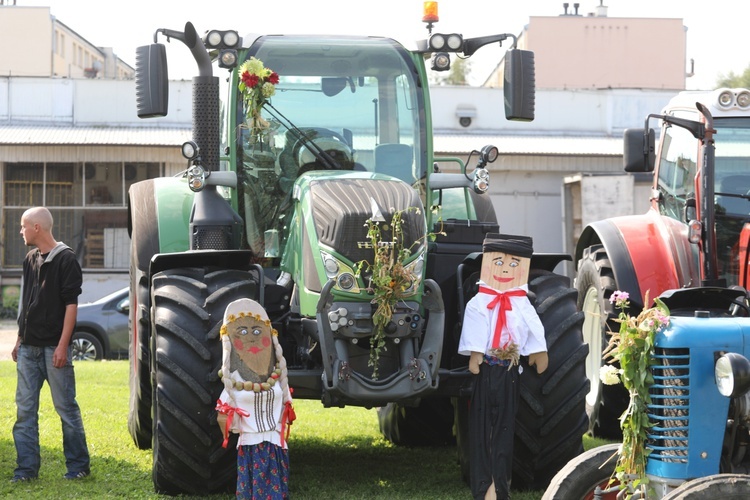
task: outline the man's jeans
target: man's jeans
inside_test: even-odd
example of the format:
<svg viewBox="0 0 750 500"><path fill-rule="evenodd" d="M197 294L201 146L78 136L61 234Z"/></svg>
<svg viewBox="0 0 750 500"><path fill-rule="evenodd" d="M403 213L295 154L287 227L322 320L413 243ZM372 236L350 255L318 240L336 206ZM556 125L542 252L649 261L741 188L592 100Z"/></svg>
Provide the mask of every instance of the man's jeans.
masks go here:
<svg viewBox="0 0 750 500"><path fill-rule="evenodd" d="M13 429L13 434L17 455L16 475L34 478L38 476L40 467L40 452L38 419L40 391L45 380L48 382L54 406L62 421L63 445L67 471L71 472L90 471L90 460L80 410L76 400L76 394L74 370L71 360L71 349L68 350L66 367L58 368L53 367L54 347L39 347L20 345L17 358L17 389L16 393L17 419Z"/></svg>

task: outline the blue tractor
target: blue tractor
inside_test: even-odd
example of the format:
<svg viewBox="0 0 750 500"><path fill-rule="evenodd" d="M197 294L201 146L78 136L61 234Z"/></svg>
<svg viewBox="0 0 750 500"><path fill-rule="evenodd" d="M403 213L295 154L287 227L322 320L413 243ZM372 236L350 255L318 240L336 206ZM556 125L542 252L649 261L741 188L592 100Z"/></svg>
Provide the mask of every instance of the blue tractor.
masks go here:
<svg viewBox="0 0 750 500"><path fill-rule="evenodd" d="M570 461L553 479L543 498L547 500L614 499L631 493L633 498L665 499L750 498L750 360L750 311L747 291L750 230L750 155L750 91L743 89L721 89L710 92L684 92L677 96L660 115L648 115L645 128L625 131L625 171L654 173L651 210L645 215L620 217L597 222L586 228L579 243L577 284L580 304L587 317L583 330L590 348L590 369L592 382L591 431L611 429L627 403L627 394L620 385L601 387L597 370L604 360L601 347L607 344L607 329L617 330L610 298L617 289L631 296L631 315L648 306L646 298L657 294L670 310L669 326L656 334L648 415L647 467L648 493L623 491L613 478L620 444L596 447ZM654 131L648 128L648 118L659 118L663 124L659 149L655 147Z"/></svg>

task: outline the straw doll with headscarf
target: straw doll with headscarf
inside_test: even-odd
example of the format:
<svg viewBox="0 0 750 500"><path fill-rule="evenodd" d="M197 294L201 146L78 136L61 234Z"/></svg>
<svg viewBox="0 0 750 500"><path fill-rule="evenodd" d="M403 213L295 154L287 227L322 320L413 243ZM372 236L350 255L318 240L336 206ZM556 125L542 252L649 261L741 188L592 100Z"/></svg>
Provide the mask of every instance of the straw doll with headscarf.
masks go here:
<svg viewBox="0 0 750 500"><path fill-rule="evenodd" d="M548 363L547 351L543 325L527 296L529 267L533 250L531 237L489 233L483 242L483 255L478 293L467 303L458 350L459 354L469 356L469 370L475 375L469 413L470 483L473 497L477 499L509 498L516 410L519 397L519 377L522 372L519 362L520 356L528 356L530 366L535 366L538 373L545 371Z"/></svg>
<svg viewBox="0 0 750 500"><path fill-rule="evenodd" d="M295 418L290 390L287 379L287 367L277 336L264 309L255 301L248 299L240 299L229 304L226 309L221 330L222 350L222 367L220 375L225 387L217 403L217 419L224 436L224 448L228 443L229 431L239 434L237 446L237 498L250 499L268 498L279 499L288 498L289 461L287 443L289 427Z"/></svg>

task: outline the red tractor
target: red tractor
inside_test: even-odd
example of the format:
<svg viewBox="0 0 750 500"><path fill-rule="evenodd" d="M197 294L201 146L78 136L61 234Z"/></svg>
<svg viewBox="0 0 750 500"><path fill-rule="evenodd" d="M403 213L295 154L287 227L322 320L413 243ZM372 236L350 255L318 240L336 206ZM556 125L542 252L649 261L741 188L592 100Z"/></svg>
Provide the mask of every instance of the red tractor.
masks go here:
<svg viewBox="0 0 750 500"><path fill-rule="evenodd" d="M609 331L618 329L609 296L617 289L630 295L632 315L649 304L644 303L668 290L698 287L747 287L750 208L750 91L743 89L720 89L712 92L682 92L672 99L660 115L648 115L644 129L630 129L625 132L624 161L627 172L653 172L650 209L643 215L625 216L598 221L583 229L576 248L578 303L585 315L584 338L591 348L586 370L592 385L586 403L590 418L590 430L603 437L617 438L620 434L618 419L629 400L622 386L605 386L600 383L599 368L604 363L601 354L609 339ZM654 131L647 126L650 118L660 119L662 124L659 146L655 147Z"/></svg>

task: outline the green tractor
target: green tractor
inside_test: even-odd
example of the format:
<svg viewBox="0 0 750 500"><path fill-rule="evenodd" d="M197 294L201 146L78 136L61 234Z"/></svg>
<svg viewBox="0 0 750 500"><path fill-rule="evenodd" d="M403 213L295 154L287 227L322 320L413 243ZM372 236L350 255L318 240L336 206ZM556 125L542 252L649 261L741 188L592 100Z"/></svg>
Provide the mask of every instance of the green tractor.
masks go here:
<svg viewBox="0 0 750 500"><path fill-rule="evenodd" d="M223 449L214 407L222 386L218 376L221 360L219 330L227 303L246 296L263 303L280 337L295 398L321 400L326 407L352 405L377 409L382 433L397 444L457 443L464 475L469 470L466 449L466 398L472 382L465 363L456 353L462 306L469 299L477 279L484 235L499 228L487 191L489 180L487 167L498 155L491 145L472 153L477 162L472 170L458 158L434 158L426 59L437 69L448 69L451 53L469 57L483 45L516 38L507 34L473 38L433 33L410 50L391 39L374 37L276 35L239 37L236 31L208 31L202 38L189 22L182 31L159 29L155 34L180 41L191 50L200 72L193 80L193 139L182 146L187 165L184 175L134 183L129 192L129 228L131 239L130 433L139 449L153 448L153 481L157 492L200 494L233 488L235 452ZM569 460L578 454L587 421L583 397L589 391L583 363L588 352L581 335L582 317L568 279L551 271L566 256L540 255L534 257L531 283L532 297L547 328L550 368L542 376L526 369L517 436L517 474L521 483L541 487ZM143 118L167 114L168 86L165 45L156 43L137 49L137 113ZM532 121L534 104L533 53L513 48L507 52L505 71L506 117ZM397 301L386 303L388 314L379 326L374 323L380 290L372 266L376 252L394 253L399 275ZM242 91L256 83L242 79L249 60L273 75L273 95L256 102ZM380 231L378 239L368 235L368 224ZM443 165L452 165L452 173L439 171ZM215 61L222 77L213 76Z"/></svg>

